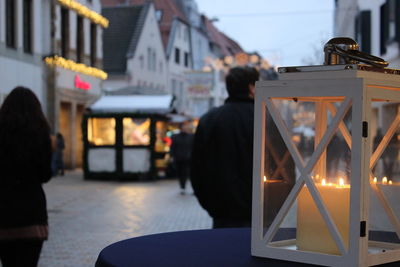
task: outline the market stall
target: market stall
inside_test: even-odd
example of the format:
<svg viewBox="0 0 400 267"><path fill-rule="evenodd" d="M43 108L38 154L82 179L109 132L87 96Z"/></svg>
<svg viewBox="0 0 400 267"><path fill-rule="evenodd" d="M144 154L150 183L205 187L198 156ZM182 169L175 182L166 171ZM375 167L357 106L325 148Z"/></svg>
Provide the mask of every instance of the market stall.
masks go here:
<svg viewBox="0 0 400 267"><path fill-rule="evenodd" d="M173 99L171 95L131 95L127 96L103 96L98 101L88 108L84 115L82 126L84 148L83 159L84 179L136 180L147 180L157 177L162 171L169 147L166 138L166 134L168 126L168 114L171 110Z"/></svg>

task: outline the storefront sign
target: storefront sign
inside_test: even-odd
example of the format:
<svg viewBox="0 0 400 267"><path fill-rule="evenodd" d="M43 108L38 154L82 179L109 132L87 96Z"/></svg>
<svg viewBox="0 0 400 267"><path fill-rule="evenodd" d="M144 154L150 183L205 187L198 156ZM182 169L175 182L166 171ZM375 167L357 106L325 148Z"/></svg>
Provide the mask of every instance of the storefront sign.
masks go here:
<svg viewBox="0 0 400 267"><path fill-rule="evenodd" d="M209 96L212 89L213 83L213 73L211 72L189 72L191 73L186 73L187 89L187 91L188 95L193 96Z"/></svg>
<svg viewBox="0 0 400 267"><path fill-rule="evenodd" d="M76 88L84 90L90 90L91 88L91 84L87 82L82 81L79 76L80 75L76 75L75 78L75 82L74 80L75 86Z"/></svg>

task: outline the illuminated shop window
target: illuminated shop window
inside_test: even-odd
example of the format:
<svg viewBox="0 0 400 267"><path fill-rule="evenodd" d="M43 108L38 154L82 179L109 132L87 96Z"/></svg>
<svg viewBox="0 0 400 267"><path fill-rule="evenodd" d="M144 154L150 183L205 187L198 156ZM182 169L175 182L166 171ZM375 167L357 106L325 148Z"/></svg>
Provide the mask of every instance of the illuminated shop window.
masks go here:
<svg viewBox="0 0 400 267"><path fill-rule="evenodd" d="M158 152L168 152L169 150L169 144L166 138L167 126L167 124L166 123L162 121L158 121L157 123L156 121L156 134L155 151Z"/></svg>
<svg viewBox="0 0 400 267"><path fill-rule="evenodd" d="M115 119L113 118L90 118L88 121L88 137L89 143L97 146L108 145L114 145L115 143Z"/></svg>
<svg viewBox="0 0 400 267"><path fill-rule="evenodd" d="M134 118L124 118L123 121L123 141L124 145L149 145L150 143L150 119Z"/></svg>

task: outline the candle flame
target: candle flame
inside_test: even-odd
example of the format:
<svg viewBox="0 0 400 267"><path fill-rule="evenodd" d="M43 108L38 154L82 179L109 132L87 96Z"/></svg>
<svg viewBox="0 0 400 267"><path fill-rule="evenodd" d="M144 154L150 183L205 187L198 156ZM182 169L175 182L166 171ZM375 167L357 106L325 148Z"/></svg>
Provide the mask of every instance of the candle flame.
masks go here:
<svg viewBox="0 0 400 267"><path fill-rule="evenodd" d="M376 184L377 182L377 177L374 177L373 179L373 183Z"/></svg>
<svg viewBox="0 0 400 267"><path fill-rule="evenodd" d="M332 186L333 185L330 181L330 183L328 183L328 186Z"/></svg>
<svg viewBox="0 0 400 267"><path fill-rule="evenodd" d="M390 180L388 181L389 185L392 185L392 181Z"/></svg>
<svg viewBox="0 0 400 267"><path fill-rule="evenodd" d="M388 180L386 176L382 178L382 184L387 184Z"/></svg>
<svg viewBox="0 0 400 267"><path fill-rule="evenodd" d="M322 186L326 186L326 179L325 178L321 180L323 181L321 182Z"/></svg>
<svg viewBox="0 0 400 267"><path fill-rule="evenodd" d="M343 178L339 178L339 186L344 186L344 179Z"/></svg>
<svg viewBox="0 0 400 267"><path fill-rule="evenodd" d="M264 182L268 181L267 180L266 176L264 176Z"/></svg>

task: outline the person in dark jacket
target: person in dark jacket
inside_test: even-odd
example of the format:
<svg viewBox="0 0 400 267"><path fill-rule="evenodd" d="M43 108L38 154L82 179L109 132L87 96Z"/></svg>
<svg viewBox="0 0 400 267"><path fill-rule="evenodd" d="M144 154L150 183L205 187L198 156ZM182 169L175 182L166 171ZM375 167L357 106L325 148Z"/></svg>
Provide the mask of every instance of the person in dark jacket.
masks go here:
<svg viewBox="0 0 400 267"><path fill-rule="evenodd" d="M236 67L231 69L226 78L226 85L229 96L223 106L211 110L200 119L195 135L192 156L191 179L194 192L201 206L206 210L213 219L213 228L230 227L247 227L251 225L252 178L254 103L254 95L255 83L259 78L259 74L256 69L248 67Z"/></svg>
<svg viewBox="0 0 400 267"><path fill-rule="evenodd" d="M20 266L29 267L37 265L43 243L48 238L48 219L46 207L46 200L42 185L51 178L51 156L52 152L49 126L42 111L40 102L32 91L23 87L17 87L8 95L0 109L0 217L0 257L3 267Z"/></svg>
<svg viewBox="0 0 400 267"><path fill-rule="evenodd" d="M56 149L54 153L55 153L55 175L61 174L59 175L64 176L64 166L63 153L65 148L65 144L63 136L59 131L56 135Z"/></svg>
<svg viewBox="0 0 400 267"><path fill-rule="evenodd" d="M181 194L185 194L186 183L189 177L190 173L190 169L191 151L193 143L193 136L190 122L186 122L181 125L181 130L179 133L172 136L172 141L170 153L172 159L175 166L181 190Z"/></svg>

